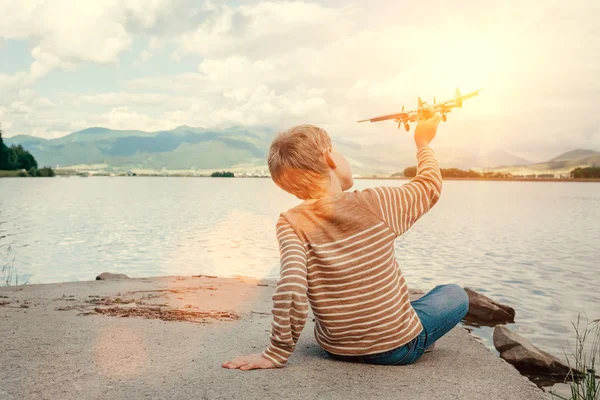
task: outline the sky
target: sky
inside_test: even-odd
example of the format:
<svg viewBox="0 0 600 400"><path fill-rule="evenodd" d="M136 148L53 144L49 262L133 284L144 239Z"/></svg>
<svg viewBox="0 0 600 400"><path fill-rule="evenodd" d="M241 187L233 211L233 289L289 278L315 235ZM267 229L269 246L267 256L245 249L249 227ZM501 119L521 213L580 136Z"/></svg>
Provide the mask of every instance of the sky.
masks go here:
<svg viewBox="0 0 600 400"><path fill-rule="evenodd" d="M24 134L53 139L91 126L152 131L172 129L181 125L218 129L231 126L266 127L282 130L297 124L311 123L325 128L332 137L365 144L397 141L410 146L412 133L397 130L393 122L357 124L357 120L415 107L418 95L427 101L451 99L457 86L463 93L484 88L480 96L469 100L440 126L434 145L484 152L499 148L538 162L575 148L600 149L600 4L597 0L545 1L432 0L425 2L403 1L273 1L111 0L0 0L0 115L0 121L5 137Z"/></svg>

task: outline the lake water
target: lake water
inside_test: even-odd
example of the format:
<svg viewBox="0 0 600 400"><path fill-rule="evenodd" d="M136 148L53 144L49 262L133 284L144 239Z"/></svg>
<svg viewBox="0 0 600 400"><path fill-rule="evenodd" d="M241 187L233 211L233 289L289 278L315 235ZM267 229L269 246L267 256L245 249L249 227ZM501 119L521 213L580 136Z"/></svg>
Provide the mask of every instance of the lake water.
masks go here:
<svg viewBox="0 0 600 400"><path fill-rule="evenodd" d="M97 274L105 271L126 273L131 277L203 274L226 276L239 275L276 278L279 270L274 224L280 212L300 202L276 187L270 179L73 177L48 179L0 179L0 266L13 257L20 279L29 279L29 283L48 283L94 279ZM600 316L600 183L446 181L439 203L396 242L397 258L410 286L426 290L443 283L456 283L482 292L498 301L513 306L517 312L515 329L546 351L562 357L568 339L573 340L572 322L581 311L591 320ZM402 185L405 181L357 180L355 189L384 185ZM491 348L491 329L483 328L475 331Z"/></svg>

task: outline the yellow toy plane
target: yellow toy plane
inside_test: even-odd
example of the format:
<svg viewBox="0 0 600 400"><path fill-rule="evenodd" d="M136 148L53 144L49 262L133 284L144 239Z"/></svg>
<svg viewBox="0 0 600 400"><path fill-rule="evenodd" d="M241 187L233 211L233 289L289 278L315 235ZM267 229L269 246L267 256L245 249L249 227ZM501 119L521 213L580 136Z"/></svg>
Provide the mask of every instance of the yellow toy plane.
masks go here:
<svg viewBox="0 0 600 400"><path fill-rule="evenodd" d="M483 89L461 96L461 95L457 87L455 98L441 103L436 103L435 97L432 105L422 101L420 97L418 99L418 109L404 112L404 105L400 113L385 115L359 121L357 122L367 122L365 121L376 122L386 120L394 120L398 125L398 130L403 123L406 131L409 131L411 122L415 122L422 118L427 118L435 112L440 112L443 121L447 121L447 113L451 112L452 108L456 107L461 108L464 100L477 96Z"/></svg>

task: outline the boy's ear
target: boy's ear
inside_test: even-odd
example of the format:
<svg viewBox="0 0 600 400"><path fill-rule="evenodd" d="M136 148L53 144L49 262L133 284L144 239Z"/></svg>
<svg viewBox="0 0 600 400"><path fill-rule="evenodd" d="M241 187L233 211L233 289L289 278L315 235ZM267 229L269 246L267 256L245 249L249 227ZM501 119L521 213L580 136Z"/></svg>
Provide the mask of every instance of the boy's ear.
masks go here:
<svg viewBox="0 0 600 400"><path fill-rule="evenodd" d="M325 160L330 168L334 169L338 166L337 165L332 155L332 149L333 148L329 147L323 150L323 154L325 158Z"/></svg>

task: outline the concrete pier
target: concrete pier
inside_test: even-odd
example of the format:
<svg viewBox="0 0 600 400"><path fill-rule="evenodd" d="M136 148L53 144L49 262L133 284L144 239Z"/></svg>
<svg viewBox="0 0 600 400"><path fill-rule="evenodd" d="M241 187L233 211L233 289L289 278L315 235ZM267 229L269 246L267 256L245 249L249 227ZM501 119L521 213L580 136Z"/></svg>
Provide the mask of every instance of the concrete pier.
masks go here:
<svg viewBox="0 0 600 400"><path fill-rule="evenodd" d="M434 351L426 354L413 366L381 366L348 363L331 359L317 344L313 336L312 313L289 364L281 369L244 371L223 369L221 363L236 356L261 352L267 345L271 322L270 307L275 283L244 278L187 277L168 276L153 278L44 284L0 288L0 399L203 399L457 399L547 399L546 395L511 366L489 351L463 328L459 326L439 341Z"/></svg>

